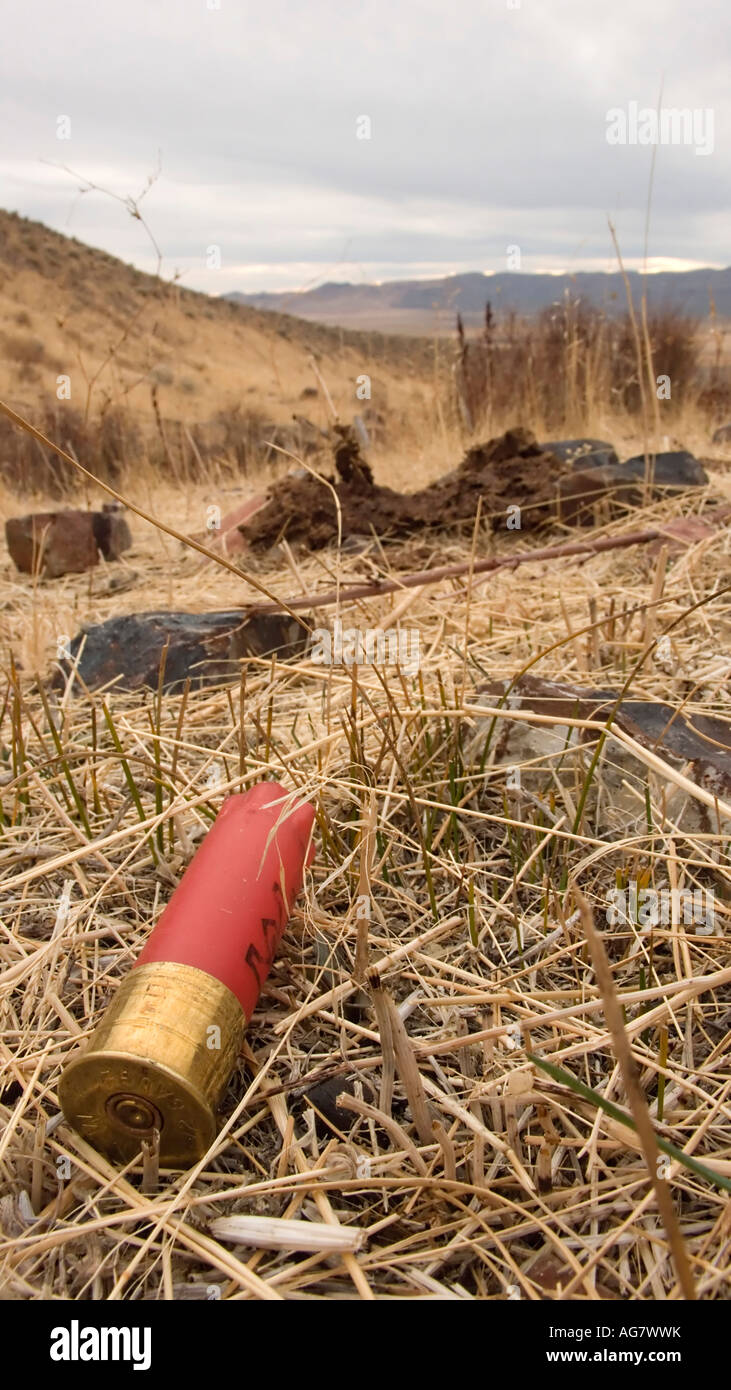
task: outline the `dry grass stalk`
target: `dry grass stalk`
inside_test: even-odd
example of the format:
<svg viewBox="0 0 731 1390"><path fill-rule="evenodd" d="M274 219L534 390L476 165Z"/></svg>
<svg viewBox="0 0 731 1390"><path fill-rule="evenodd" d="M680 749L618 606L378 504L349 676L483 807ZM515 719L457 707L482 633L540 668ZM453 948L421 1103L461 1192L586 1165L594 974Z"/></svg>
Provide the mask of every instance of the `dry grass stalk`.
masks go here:
<svg viewBox="0 0 731 1390"><path fill-rule="evenodd" d="M393 1117L378 1107L370 1105L344 1091L338 1098L338 1106L370 1120L384 1128L393 1140L397 1148L401 1148L411 1161L418 1172L426 1176L428 1171L424 1159L403 1128Z"/></svg>
<svg viewBox="0 0 731 1390"><path fill-rule="evenodd" d="M635 1061L625 1028L609 963L602 939L595 926L591 909L585 897L575 888L583 929L589 944L594 969L603 1000L605 1016L611 1033L615 1051L621 1070L628 1102L637 1128L638 1135L684 1297L688 1299L696 1299L695 1283L673 1204L669 1186L660 1169L667 1161L661 1158Z"/></svg>
<svg viewBox="0 0 731 1390"><path fill-rule="evenodd" d="M382 983L378 969L374 968L369 973L369 983L374 1000L378 997L377 1016L385 1020L387 1045L393 1054L393 1065L406 1091L412 1117L422 1144L431 1144L433 1136L432 1131L433 1122L429 1112L422 1082L413 1048L401 1016L388 989Z"/></svg>
<svg viewBox="0 0 731 1390"><path fill-rule="evenodd" d="M286 555L252 563L252 577L276 594L339 588L341 617L373 628L406 620L419 629L422 657L417 680L393 669L316 668L308 662L248 664L245 685L149 695L104 692L122 755L104 723L100 694L49 693L45 709L34 674L53 671L58 635L121 612L168 606L192 610L231 606L231 570L167 543L136 516L132 560L58 583L0 575L5 660L0 663L0 793L5 818L0 856L0 1278L10 1297L170 1299L214 1282L226 1299L504 1297L674 1298L678 1287L636 1134L597 1117L597 1106L534 1072L526 1045L615 1099L622 1078L569 885L578 878L598 920L618 877L714 889L717 929L706 936L676 917L647 934L631 921L603 934L620 1005L657 1133L723 1179L731 1161L726 1021L731 991L727 801L613 733L597 775L603 794L576 832L559 789L577 806L581 789L572 766L525 749L514 760L522 786L504 801L507 776L497 740L546 729L517 710L486 708L476 691L486 675L508 681L531 665L548 678L577 680L578 651L567 633L558 590L590 684L619 689L645 646L645 615L655 602L660 631L672 622L677 675L647 657L629 693L728 717L729 532L669 557L660 593L655 558L624 544L639 531L655 536L690 506L675 499L609 526L570 549L530 554L514 573L514 537L441 535L378 551L377 563L335 552L296 557L297 578ZM78 1140L57 1114L59 1068L99 1018L227 793L275 777L318 802L317 856L249 1031L249 1049L226 1094L219 1141L189 1174L160 1171L156 1191L144 1193L142 1163L122 1173ZM701 1299L728 1299L726 1192L673 1159L669 1172L678 1224ZM249 1214L272 1221L301 1219L367 1237L367 1247L338 1256L259 1249L237 1256L211 1235L213 1221ZM203 529L206 507L236 475L223 469L183 492L160 483L147 515L162 513L176 533ZM353 973L364 961L352 899L361 888L372 901L367 945L391 1004L375 990L371 1008ZM311 1125L309 1091L326 1082L353 1118L348 1137ZM411 442L423 471L441 472L462 446L448 434L446 456ZM408 485L415 455L389 457L389 480ZM234 602L256 606L261 590L239 573ZM547 1250L560 1269L554 1288L541 1286L539 1256ZM608 826L615 777L627 799L622 823ZM331 946L328 981L316 971L316 932ZM517 1095L514 1146L508 1136L504 1096ZM131 798L120 757L131 769L144 820ZM364 1086L363 1103L340 1095L353 1079ZM476 733L498 715L490 747ZM145 479L121 489L145 501ZM401 576L428 576L408 589L408 612ZM401 1065L423 1095L407 1096ZM70 788L69 772L89 824L88 833ZM425 888L424 855L430 864L433 900ZM363 821L370 841L363 875ZM721 466L712 487L729 489ZM640 778L622 766L636 756Z"/></svg>
<svg viewBox="0 0 731 1390"><path fill-rule="evenodd" d="M211 1224L211 1234L217 1239L261 1249L273 1250L317 1252L323 1254L352 1253L361 1249L364 1242L363 1233L357 1229L310 1221L241 1215L216 1219Z"/></svg>

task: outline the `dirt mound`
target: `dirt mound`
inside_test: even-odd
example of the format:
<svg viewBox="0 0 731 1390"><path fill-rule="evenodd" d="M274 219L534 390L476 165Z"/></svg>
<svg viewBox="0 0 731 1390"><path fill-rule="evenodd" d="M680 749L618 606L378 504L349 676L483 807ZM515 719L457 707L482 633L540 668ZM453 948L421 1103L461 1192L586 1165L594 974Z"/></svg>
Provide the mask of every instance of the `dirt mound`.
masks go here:
<svg viewBox="0 0 731 1390"><path fill-rule="evenodd" d="M555 513L558 484L571 470L571 466L541 449L531 431L516 428L485 444L471 448L457 468L422 490L404 494L376 484L369 466L361 457L357 438L348 426L339 426L335 462L338 477L325 482L311 476L286 478L271 489L268 501L241 530L254 549L265 549L284 538L317 550L338 536L338 506L340 511L343 538L375 530L380 537L401 537L427 527L440 527L473 521L481 498L483 516L496 529L505 527L510 517L515 517L515 529L533 529L546 524Z"/></svg>

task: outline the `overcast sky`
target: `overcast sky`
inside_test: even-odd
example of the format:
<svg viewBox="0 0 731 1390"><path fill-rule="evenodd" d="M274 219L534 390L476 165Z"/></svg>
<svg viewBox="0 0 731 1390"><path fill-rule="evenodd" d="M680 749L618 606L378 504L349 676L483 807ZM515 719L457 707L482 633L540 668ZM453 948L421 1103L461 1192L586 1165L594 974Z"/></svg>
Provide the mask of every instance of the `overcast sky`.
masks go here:
<svg viewBox="0 0 731 1390"><path fill-rule="evenodd" d="M518 245L523 271L614 268L607 218L613 218L627 265L641 266L653 145L635 143L609 144L607 112L657 107L662 82L662 107L696 112L695 141L657 144L649 237L651 266L729 265L729 25L725 0L691 6L678 0L613 0L604 6L577 0L224 0L5 0L0 66L2 205L150 270L156 257L145 230L114 197L78 189L87 180L122 198L138 195L159 163L159 175L140 205L163 256L163 274L181 271L184 284L212 292L307 287L328 280L378 280L507 268L506 247Z"/></svg>

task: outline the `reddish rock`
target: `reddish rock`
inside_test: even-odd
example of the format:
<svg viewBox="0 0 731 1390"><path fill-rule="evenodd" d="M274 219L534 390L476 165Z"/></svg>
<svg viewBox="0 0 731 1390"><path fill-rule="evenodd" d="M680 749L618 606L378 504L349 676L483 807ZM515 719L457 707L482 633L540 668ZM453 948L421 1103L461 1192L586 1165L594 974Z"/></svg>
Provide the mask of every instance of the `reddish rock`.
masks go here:
<svg viewBox="0 0 731 1390"><path fill-rule="evenodd" d="M665 546L669 554L683 553L688 547L717 535L721 525L727 524L731 515L731 506L721 506L705 512L703 517L690 516L677 518L664 524L661 528L663 538L652 543L647 550L647 555L657 555Z"/></svg>
<svg viewBox="0 0 731 1390"><path fill-rule="evenodd" d="M94 532L98 547L107 560L117 560L132 545L132 537L122 504L115 501L102 505L101 512L92 513L94 520Z"/></svg>
<svg viewBox="0 0 731 1390"><path fill-rule="evenodd" d="M40 513L8 519L5 527L7 544L12 559L19 570L26 573L38 573L47 578L58 577L67 573L82 572L96 565L98 561L98 546L94 528L94 513L76 510Z"/></svg>
<svg viewBox="0 0 731 1390"><path fill-rule="evenodd" d="M121 503L104 504L101 511L68 510L32 514L22 517L10 518L6 523L6 539L11 557L19 571L27 573L39 573L46 578L54 578L69 573L82 572L97 565L100 551L106 559L115 560L131 545L131 534Z"/></svg>
<svg viewBox="0 0 731 1390"><path fill-rule="evenodd" d="M594 505L604 499L610 498L612 502L628 504L629 499L627 487L620 491L612 465L605 465L601 467L582 469L578 466L575 471L563 477L558 484L558 516L560 521L567 525L593 525L595 520Z"/></svg>
<svg viewBox="0 0 731 1390"><path fill-rule="evenodd" d="M255 514L264 504L266 500L266 494L261 494L249 499L239 507L226 514L221 520L220 540L222 548L225 554L230 555L243 551L247 546L247 542L243 533L239 528L242 524Z"/></svg>

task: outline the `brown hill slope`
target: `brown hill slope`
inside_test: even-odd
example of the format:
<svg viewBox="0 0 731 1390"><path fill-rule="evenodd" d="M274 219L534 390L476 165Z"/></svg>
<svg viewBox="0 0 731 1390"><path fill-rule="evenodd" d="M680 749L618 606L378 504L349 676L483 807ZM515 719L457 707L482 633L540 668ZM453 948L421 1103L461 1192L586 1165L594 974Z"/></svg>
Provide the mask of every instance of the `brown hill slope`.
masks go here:
<svg viewBox="0 0 731 1390"><path fill-rule="evenodd" d="M140 272L107 254L11 213L0 211L0 394L9 404L39 413L58 410L58 376L70 377L70 401L62 404L94 419L112 408L129 407L143 427L154 424L152 389L156 384L160 411L164 418L192 423L209 420L220 412L247 411L282 422L299 410L322 424L327 408L323 398L302 400L302 392L317 385L311 361L314 356L338 410L348 419L359 407L355 379L365 373L373 378L373 404L379 408L405 408L427 360L429 344L324 328L284 315L267 313L192 291Z"/></svg>

